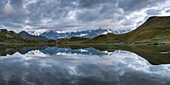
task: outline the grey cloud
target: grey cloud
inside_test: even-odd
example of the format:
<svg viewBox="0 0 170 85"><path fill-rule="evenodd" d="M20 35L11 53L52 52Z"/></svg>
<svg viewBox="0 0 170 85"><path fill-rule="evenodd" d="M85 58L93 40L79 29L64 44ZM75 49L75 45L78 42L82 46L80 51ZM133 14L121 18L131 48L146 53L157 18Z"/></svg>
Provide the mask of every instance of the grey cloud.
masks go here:
<svg viewBox="0 0 170 85"><path fill-rule="evenodd" d="M58 4L54 2L50 2L40 1L39 2L30 4L29 6L28 4L28 9L30 13L29 12L29 17L32 21L36 21L38 17L38 21L39 20L46 18L57 20L55 19L61 19L66 16L67 16L69 10L65 8L63 8L59 6L58 5Z"/></svg>
<svg viewBox="0 0 170 85"><path fill-rule="evenodd" d="M91 0L91 1L89 0L85 1L87 0L82 0L80 4L81 4L80 7L85 7L81 9L83 9L83 11L81 11L81 12L77 14L77 18L78 20L87 21L85 22L89 21L93 21L98 20L96 21L101 20L99 21L109 19L113 19L113 20L118 18L117 14L118 15L122 15L121 9L120 11L119 8L115 5L118 3L114 0L98 0L100 1L96 0Z"/></svg>
<svg viewBox="0 0 170 85"><path fill-rule="evenodd" d="M10 2L14 9L22 9L23 7L23 0L10 0Z"/></svg>
<svg viewBox="0 0 170 85"><path fill-rule="evenodd" d="M0 9L1 12L2 10L8 1L6 0L1 0L0 3L0 7L1 11Z"/></svg>
<svg viewBox="0 0 170 85"><path fill-rule="evenodd" d="M129 14L129 13L133 13L135 11L140 11L140 10L145 8L150 7L157 4L161 2L163 2L166 0L159 0L155 1L147 0L118 0L120 1L116 0L80 0L79 6L86 10L76 15L79 17L76 19L81 20L87 21L102 20L111 19L115 21L120 21L120 20L125 18L123 17ZM90 11L86 11L88 10L96 10L96 12L94 13Z"/></svg>
<svg viewBox="0 0 170 85"><path fill-rule="evenodd" d="M143 21L140 21L138 22L137 23L138 26L143 23Z"/></svg>
<svg viewBox="0 0 170 85"><path fill-rule="evenodd" d="M20 24L34 26L38 26L40 24L42 24L42 20L46 18L47 19L52 19L55 23L55 21L64 19L67 15L69 11L70 10L65 8L61 7L63 5L58 5L57 1L55 4L55 0L50 2L43 0L45 1L41 0L36 1L38 2L32 3L27 3L26 8L26 9L23 7L24 3L22 0L10 0L10 5L12 9L12 11L16 11L14 12L16 13L12 12L8 14L4 13L4 12L0 14L0 21L6 23L13 23L18 24L16 23ZM29 23L25 24L26 19L30 20L29 21ZM8 4L6 3L5 3L3 9L5 8L4 7ZM8 9L5 9L6 10L8 11ZM12 26L10 25L9 25L10 27ZM41 26L38 27L42 28L41 27ZM7 26L6 24L5 26ZM29 12L26 12L27 11Z"/></svg>
<svg viewBox="0 0 170 85"><path fill-rule="evenodd" d="M108 23L114 23L122 21L125 21L120 24L116 24L121 26L123 25L128 26L134 24L134 20L135 20L142 16L133 16L133 18L129 18L132 20L127 20L127 17L135 12L138 12L143 9L147 9L146 14L147 19L150 15L159 15L161 11L162 10L151 9L148 7L153 7L163 3L168 0L0 0L0 25L4 26L8 28L12 28L12 26L14 30L18 31L18 29L21 29L26 26L34 27L31 29L35 30L37 29L58 30L65 30L63 31L72 30L72 31L79 30L84 30L84 28L89 29L95 29L101 26L98 22L102 23L102 27L107 27ZM76 12L72 14L74 15L71 19L67 19L73 15L70 15L71 12ZM5 8L8 2L9 1L10 3L10 7ZM166 10L170 7L167 7L163 9L168 13L170 11ZM104 21L109 21L110 19L110 22L106 22ZM71 24L73 23L78 23L76 24ZM118 29L120 28L115 28Z"/></svg>
<svg viewBox="0 0 170 85"><path fill-rule="evenodd" d="M167 13L169 13L170 12L170 8L169 10L164 11Z"/></svg>
<svg viewBox="0 0 170 85"><path fill-rule="evenodd" d="M109 1L110 0L80 0L79 2L79 6L82 7L86 7L87 8L96 6L96 5L105 3Z"/></svg>
<svg viewBox="0 0 170 85"><path fill-rule="evenodd" d="M122 24L122 25L127 26L132 24L133 23L130 23L134 21L130 20L127 19L123 21Z"/></svg>
<svg viewBox="0 0 170 85"><path fill-rule="evenodd" d="M96 12L98 11L92 10L91 11L89 10L85 11L84 11L80 13L78 13L77 19L80 20L85 21L83 22L91 21L98 20L99 16L100 17L99 13Z"/></svg>
<svg viewBox="0 0 170 85"><path fill-rule="evenodd" d="M161 10L149 9L151 10L147 10L146 13L149 15L159 15L161 12Z"/></svg>
<svg viewBox="0 0 170 85"><path fill-rule="evenodd" d="M124 10L128 12L131 11L129 12L134 11L138 11L144 8L151 7L158 4L158 3L162 3L166 1L167 0L120 0L119 3L119 5L118 6Z"/></svg>
<svg viewBox="0 0 170 85"><path fill-rule="evenodd" d="M118 6L124 10L128 11L132 11L139 10L147 6L148 4L148 0L120 0L119 4L120 5Z"/></svg>

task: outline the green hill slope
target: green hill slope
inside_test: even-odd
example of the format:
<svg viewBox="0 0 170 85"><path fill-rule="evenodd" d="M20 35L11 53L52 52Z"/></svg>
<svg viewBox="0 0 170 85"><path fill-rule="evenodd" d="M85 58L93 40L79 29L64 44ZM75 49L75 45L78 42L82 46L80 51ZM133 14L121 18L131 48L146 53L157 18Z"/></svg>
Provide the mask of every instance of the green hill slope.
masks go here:
<svg viewBox="0 0 170 85"><path fill-rule="evenodd" d="M5 29L0 29L0 43L43 43L45 42L41 40L29 39L25 39L17 34L13 31L9 31Z"/></svg>
<svg viewBox="0 0 170 85"><path fill-rule="evenodd" d="M64 38L62 38L57 40L58 44L76 44L81 42L82 41L88 40L89 38L76 37L72 37L68 39Z"/></svg>
<svg viewBox="0 0 170 85"><path fill-rule="evenodd" d="M101 35L94 38L89 39L81 42L84 43L106 43L123 42L157 42L170 43L170 16L162 16L158 17L154 16L155 17L150 17L147 21L136 29L128 33L123 34L119 35L111 34Z"/></svg>

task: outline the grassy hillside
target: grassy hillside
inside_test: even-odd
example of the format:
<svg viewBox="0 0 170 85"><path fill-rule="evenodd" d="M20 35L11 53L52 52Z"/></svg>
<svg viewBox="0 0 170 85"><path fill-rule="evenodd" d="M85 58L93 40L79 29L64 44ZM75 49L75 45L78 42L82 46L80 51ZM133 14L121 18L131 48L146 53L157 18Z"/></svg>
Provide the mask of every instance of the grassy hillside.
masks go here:
<svg viewBox="0 0 170 85"><path fill-rule="evenodd" d="M166 16L168 17L151 17L142 25L135 30L129 33L131 35L127 40L127 41L132 42L138 41L147 42L170 42L170 16Z"/></svg>
<svg viewBox="0 0 170 85"><path fill-rule="evenodd" d="M73 44L80 43L82 41L88 40L89 38L76 37L72 37L68 39L62 38L57 40L58 44Z"/></svg>
<svg viewBox="0 0 170 85"><path fill-rule="evenodd" d="M147 21L136 29L128 33L123 34L119 35L111 34L101 35L94 38L83 40L78 42L81 43L107 43L124 42L150 42L154 43L152 42L165 43L170 43L170 16L158 16L160 17L155 16L154 17L150 17ZM72 43L74 43L73 41Z"/></svg>
<svg viewBox="0 0 170 85"><path fill-rule="evenodd" d="M5 29L0 29L0 43L45 43L45 42L41 40L31 39L26 39L20 36L13 31L9 31Z"/></svg>

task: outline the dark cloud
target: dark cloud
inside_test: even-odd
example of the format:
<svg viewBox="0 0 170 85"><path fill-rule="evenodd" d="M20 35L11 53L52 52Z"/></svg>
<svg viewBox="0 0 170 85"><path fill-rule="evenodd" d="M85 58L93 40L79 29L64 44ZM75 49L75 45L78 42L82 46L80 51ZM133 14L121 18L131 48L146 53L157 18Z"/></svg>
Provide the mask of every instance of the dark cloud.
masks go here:
<svg viewBox="0 0 170 85"><path fill-rule="evenodd" d="M7 3L9 1L5 0L1 0L0 3L0 7L1 11L0 9L1 12L2 10Z"/></svg>
<svg viewBox="0 0 170 85"><path fill-rule="evenodd" d="M147 7L149 2L149 0L120 0L119 5L118 6L124 10L128 11L132 11L141 10L143 8Z"/></svg>
<svg viewBox="0 0 170 85"><path fill-rule="evenodd" d="M117 5L125 11L138 11L144 8L151 7L155 5L157 5L157 4L162 2L162 3L166 0L120 0L119 3L119 5Z"/></svg>
<svg viewBox="0 0 170 85"><path fill-rule="evenodd" d="M105 28L110 27L113 29L119 29L119 26L129 26L135 24L141 23L142 21L137 19L147 19L150 16L159 15L163 15L165 14L161 14L163 10L167 13L169 13L168 9L170 8L165 4L170 2L170 0L1 0L0 3L0 25L3 27L10 28L17 31L24 30L34 30L38 29L55 30L61 30L65 31L70 30L74 31L76 30L93 29L97 28L101 26ZM107 25L113 25L110 23L112 23L118 27L113 27ZM152 8L152 7L156 7L157 8ZM145 9L144 13L142 10L144 10ZM161 8L162 6L162 9L158 9Z"/></svg>
<svg viewBox="0 0 170 85"><path fill-rule="evenodd" d="M127 26L132 24L133 23L130 23L134 21L126 19L122 22L122 25Z"/></svg>
<svg viewBox="0 0 170 85"><path fill-rule="evenodd" d="M169 13L170 12L170 8L169 10L164 11L167 13Z"/></svg>
<svg viewBox="0 0 170 85"><path fill-rule="evenodd" d="M96 6L102 4L112 1L110 0L80 0L79 2L79 6L82 7L88 8L95 7L95 8L99 6Z"/></svg>
<svg viewBox="0 0 170 85"><path fill-rule="evenodd" d="M11 4L14 9L22 9L23 7L23 0L9 0Z"/></svg>
<svg viewBox="0 0 170 85"><path fill-rule="evenodd" d="M77 19L80 20L85 21L83 22L91 21L98 20L100 16L98 12L97 14L97 11L93 10L86 10L88 11L84 11L80 13L78 13Z"/></svg>
<svg viewBox="0 0 170 85"><path fill-rule="evenodd" d="M149 15L159 15L161 12L161 10L149 9L151 10L147 10L146 13Z"/></svg>

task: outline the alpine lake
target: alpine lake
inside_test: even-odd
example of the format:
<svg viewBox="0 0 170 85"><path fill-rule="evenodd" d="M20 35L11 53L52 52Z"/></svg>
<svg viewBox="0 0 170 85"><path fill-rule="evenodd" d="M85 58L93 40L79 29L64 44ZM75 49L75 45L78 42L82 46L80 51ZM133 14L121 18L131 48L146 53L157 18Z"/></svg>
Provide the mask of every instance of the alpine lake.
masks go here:
<svg viewBox="0 0 170 85"><path fill-rule="evenodd" d="M50 46L48 45L20 45L0 44L0 85L170 85L170 45L112 45L108 44L102 45L63 45L65 46L57 45Z"/></svg>

